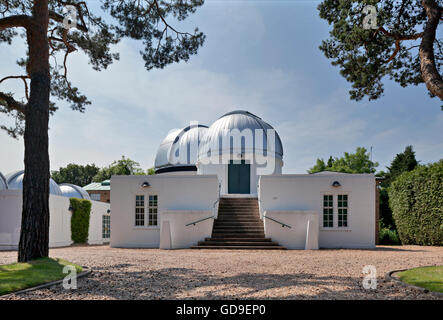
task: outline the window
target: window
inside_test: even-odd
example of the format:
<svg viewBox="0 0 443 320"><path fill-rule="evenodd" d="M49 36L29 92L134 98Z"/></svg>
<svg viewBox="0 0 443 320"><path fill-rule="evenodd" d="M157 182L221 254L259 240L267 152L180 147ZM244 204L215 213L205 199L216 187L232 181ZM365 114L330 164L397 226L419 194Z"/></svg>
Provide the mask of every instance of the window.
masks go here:
<svg viewBox="0 0 443 320"><path fill-rule="evenodd" d="M144 199L144 195L137 195L136 197L135 216L135 226L144 226L145 224L145 214Z"/></svg>
<svg viewBox="0 0 443 320"><path fill-rule="evenodd" d="M324 195L323 198L323 227L333 227L333 195Z"/></svg>
<svg viewBox="0 0 443 320"><path fill-rule="evenodd" d="M94 193L90 194L90 196L91 200L100 201L101 199L101 197L100 193Z"/></svg>
<svg viewBox="0 0 443 320"><path fill-rule="evenodd" d="M348 195L338 195L338 227L347 227L348 225L348 220L347 222L348 214Z"/></svg>
<svg viewBox="0 0 443 320"><path fill-rule="evenodd" d="M102 224L102 238L105 239L109 239L110 237L110 215L103 215Z"/></svg>
<svg viewBox="0 0 443 320"><path fill-rule="evenodd" d="M157 218L158 216L158 199L157 195L149 195L149 212L148 225L151 226L157 226L158 224Z"/></svg>

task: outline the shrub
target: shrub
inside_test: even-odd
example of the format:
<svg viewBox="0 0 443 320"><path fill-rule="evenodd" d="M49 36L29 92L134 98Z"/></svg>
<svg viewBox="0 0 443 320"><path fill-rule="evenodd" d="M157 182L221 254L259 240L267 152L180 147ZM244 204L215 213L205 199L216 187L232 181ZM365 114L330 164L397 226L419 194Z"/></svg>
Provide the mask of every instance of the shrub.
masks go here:
<svg viewBox="0 0 443 320"><path fill-rule="evenodd" d="M379 243L383 245L400 245L401 243L398 234L396 230L391 230L387 228L381 228L379 234Z"/></svg>
<svg viewBox="0 0 443 320"><path fill-rule="evenodd" d="M394 181L389 189L389 202L400 239L403 244L434 245L443 245L443 159L438 162L429 165L416 167L413 171L403 173Z"/></svg>
<svg viewBox="0 0 443 320"><path fill-rule="evenodd" d="M71 224L71 237L74 243L87 243L88 237L90 216L91 206L91 201L87 200L74 198L70 198L70 204L72 209Z"/></svg>

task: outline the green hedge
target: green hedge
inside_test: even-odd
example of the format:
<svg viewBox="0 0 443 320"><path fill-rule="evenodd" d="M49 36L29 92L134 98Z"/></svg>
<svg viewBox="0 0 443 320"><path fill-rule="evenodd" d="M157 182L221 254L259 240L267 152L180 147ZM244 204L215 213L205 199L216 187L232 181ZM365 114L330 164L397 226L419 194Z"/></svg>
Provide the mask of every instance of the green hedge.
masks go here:
<svg viewBox="0 0 443 320"><path fill-rule="evenodd" d="M391 230L387 228L381 228L379 234L379 244L384 245L401 245L401 243L398 234L396 230Z"/></svg>
<svg viewBox="0 0 443 320"><path fill-rule="evenodd" d="M424 166L420 166L412 171L403 173L394 181L389 189L389 202L400 239L403 244L432 245L443 245L443 159L438 162Z"/></svg>
<svg viewBox="0 0 443 320"><path fill-rule="evenodd" d="M72 209L71 224L71 238L74 243L87 243L88 238L89 226L91 207L92 206L91 201L87 200L74 198L70 198L70 204Z"/></svg>

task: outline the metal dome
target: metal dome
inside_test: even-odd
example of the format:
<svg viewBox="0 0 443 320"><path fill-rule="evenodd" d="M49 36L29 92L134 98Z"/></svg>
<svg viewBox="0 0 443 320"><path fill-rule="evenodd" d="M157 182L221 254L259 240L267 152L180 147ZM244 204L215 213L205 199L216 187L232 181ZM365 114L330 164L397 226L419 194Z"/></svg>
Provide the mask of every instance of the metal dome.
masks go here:
<svg viewBox="0 0 443 320"><path fill-rule="evenodd" d="M247 111L237 110L224 115L211 125L201 143L199 151L199 159L216 155L220 155L232 153L250 153L273 156L282 159L283 155L283 149L281 140L278 134L273 127L264 121L259 117ZM223 139L229 139L232 130L238 129L240 133L246 129L251 130L252 136L252 140L246 142L245 138L241 146L235 146L229 145L229 149L223 149L222 143ZM271 128L275 133L275 145L267 146L268 132ZM263 130L263 141L255 143L255 129Z"/></svg>
<svg viewBox="0 0 443 320"><path fill-rule="evenodd" d="M16 190L20 190L23 188L23 184L24 172L23 170L19 171L18 171L10 173L6 175L6 180L8 185L8 189ZM59 186L58 185L54 180L50 178L49 183L50 190L50 194L62 196L62 191L61 191Z"/></svg>
<svg viewBox="0 0 443 320"><path fill-rule="evenodd" d="M82 199L91 200L90 196L89 196L88 192L79 186L72 184L64 183L59 185L61 191L63 196L70 198L77 198Z"/></svg>
<svg viewBox="0 0 443 320"><path fill-rule="evenodd" d="M0 171L0 190L4 190L8 189L7 181L6 179Z"/></svg>
<svg viewBox="0 0 443 320"><path fill-rule="evenodd" d="M163 141L158 149L155 160L155 167L157 174L168 168L175 168L179 171L187 167L196 170L195 166L197 161L198 149L201 140L208 129L208 127L203 125L193 125L180 129L171 131Z"/></svg>

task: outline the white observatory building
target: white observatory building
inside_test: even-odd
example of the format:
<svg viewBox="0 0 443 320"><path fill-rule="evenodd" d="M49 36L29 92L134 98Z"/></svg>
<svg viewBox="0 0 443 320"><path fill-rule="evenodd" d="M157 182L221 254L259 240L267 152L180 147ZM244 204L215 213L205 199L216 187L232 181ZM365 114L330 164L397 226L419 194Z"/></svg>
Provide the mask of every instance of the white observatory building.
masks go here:
<svg viewBox="0 0 443 320"><path fill-rule="evenodd" d="M330 248L371 248L375 246L377 235L376 188L374 174L351 174L332 172L324 172L316 174L293 174L283 173L283 144L279 135L269 123L248 111L238 110L224 114L209 127L193 123L181 129L171 130L160 144L155 159L155 175L145 176L112 176L111 181L111 246L118 247L221 249L307 249Z"/></svg>

